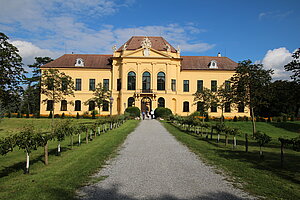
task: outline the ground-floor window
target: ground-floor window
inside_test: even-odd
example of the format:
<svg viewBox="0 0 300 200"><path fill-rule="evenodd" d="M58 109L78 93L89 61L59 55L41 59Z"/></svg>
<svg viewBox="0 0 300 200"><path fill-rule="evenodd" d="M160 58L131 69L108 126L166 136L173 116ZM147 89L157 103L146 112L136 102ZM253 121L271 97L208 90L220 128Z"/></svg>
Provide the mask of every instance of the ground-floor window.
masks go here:
<svg viewBox="0 0 300 200"><path fill-rule="evenodd" d="M81 101L80 100L76 100L75 103L75 111L81 111Z"/></svg>
<svg viewBox="0 0 300 200"><path fill-rule="evenodd" d="M95 101L89 101L89 111L91 111L95 110Z"/></svg>
<svg viewBox="0 0 300 200"><path fill-rule="evenodd" d="M183 101L183 112L189 112L189 102L185 101L184 103Z"/></svg>
<svg viewBox="0 0 300 200"><path fill-rule="evenodd" d="M225 112L231 112L231 106L230 102L226 102L225 105Z"/></svg>
<svg viewBox="0 0 300 200"><path fill-rule="evenodd" d="M238 112L244 112L244 104L243 103L239 103L238 106Z"/></svg>
<svg viewBox="0 0 300 200"><path fill-rule="evenodd" d="M53 111L53 100L48 100L47 102L47 106L46 110L49 111Z"/></svg>
<svg viewBox="0 0 300 200"><path fill-rule="evenodd" d="M211 112L217 112L217 107L216 103L213 103L211 106Z"/></svg>
<svg viewBox="0 0 300 200"><path fill-rule="evenodd" d="M67 101L66 100L62 100L61 103L61 111L67 111Z"/></svg>
<svg viewBox="0 0 300 200"><path fill-rule="evenodd" d="M104 101L103 103L102 110L105 111L109 111L109 102L108 101Z"/></svg>
<svg viewBox="0 0 300 200"><path fill-rule="evenodd" d="M135 101L133 97L129 97L128 100L128 107L130 107L134 106L134 103Z"/></svg>
<svg viewBox="0 0 300 200"><path fill-rule="evenodd" d="M197 103L197 111L203 113L204 111L204 103L199 101Z"/></svg>
<svg viewBox="0 0 300 200"><path fill-rule="evenodd" d="M158 100L158 107L165 107L165 99L162 97L161 96Z"/></svg>

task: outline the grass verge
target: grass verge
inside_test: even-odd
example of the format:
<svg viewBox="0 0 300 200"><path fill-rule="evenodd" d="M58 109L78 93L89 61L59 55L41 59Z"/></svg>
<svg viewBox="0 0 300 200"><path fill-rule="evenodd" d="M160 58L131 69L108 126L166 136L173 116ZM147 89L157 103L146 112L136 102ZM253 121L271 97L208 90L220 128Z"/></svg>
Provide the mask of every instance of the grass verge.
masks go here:
<svg viewBox="0 0 300 200"><path fill-rule="evenodd" d="M223 143L216 143L216 139L214 136L213 140L206 140L199 136L182 132L176 127L171 124L164 122L163 124L170 133L175 136L176 139L186 145L189 149L197 154L206 162L211 165L213 165L225 172L230 177L232 177L234 185L238 186L242 185L243 189L254 195L264 197L267 199L300 199L300 153L290 150L286 150L285 165L282 169L280 166L280 149L270 147L264 148L265 159L263 160L259 159L258 147L254 145L249 147L249 153L244 152L244 147L238 145L236 149L232 149L231 145L225 147Z"/></svg>
<svg viewBox="0 0 300 200"><path fill-rule="evenodd" d="M25 162L21 162L19 159L25 160L25 154L21 151L15 151L5 156L1 157L0 166L0 199L8 199L12 200L19 199L41 199L54 200L58 199L62 200L67 199L74 199L75 191L78 188L91 181L90 175L94 173L115 153L117 148L123 143L129 133L133 131L138 124L139 121L132 120L125 122L121 127L108 132L95 139L87 144L83 143L80 147L74 146L72 150L64 147L61 156L55 156L55 148L56 142L52 141L49 145L50 149L49 166L44 166L42 158L42 153L43 149L39 148L32 156L30 171L30 175L24 175L22 170L25 166ZM68 141L65 141L62 146L67 146Z"/></svg>

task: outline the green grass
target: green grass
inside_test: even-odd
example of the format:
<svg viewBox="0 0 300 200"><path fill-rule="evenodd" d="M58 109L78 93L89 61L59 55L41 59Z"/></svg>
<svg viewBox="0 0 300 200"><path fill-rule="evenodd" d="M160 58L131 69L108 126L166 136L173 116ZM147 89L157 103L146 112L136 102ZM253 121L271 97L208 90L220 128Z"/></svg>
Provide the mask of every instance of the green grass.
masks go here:
<svg viewBox="0 0 300 200"><path fill-rule="evenodd" d="M71 150L68 137L62 144L62 152L61 156L55 156L57 141L51 141L49 144L49 165L45 166L43 162L43 147L32 153L31 158L30 175L24 175L23 170L25 166L25 152L18 150L14 151L6 155L0 157L0 199L53 199L74 199L76 189L88 183L96 181L94 178L89 177L94 173L102 166L104 165L106 160L115 155L116 150L124 141L129 133L133 131L139 122L131 119L118 128L103 134L87 144L83 143L80 147L75 146ZM11 127L18 122L18 126L22 126L22 120L26 121L27 119L5 119L3 123L5 127ZM38 120L34 123L44 129L48 128L52 120L42 119ZM95 178L99 181L103 178ZM84 133L81 138L84 139ZM75 144L78 141L74 140ZM10 129L16 129L15 127Z"/></svg>
<svg viewBox="0 0 300 200"><path fill-rule="evenodd" d="M257 123L258 130L263 131L273 137L273 142L264 148L265 159L260 159L259 154L259 149L255 142L250 139L249 144L249 151L247 154L244 150L244 140L243 136L238 137L238 145L236 149L232 149L232 142L230 137L230 144L226 147L224 144L224 136L221 136L222 140L218 144L216 141L216 136L214 135L213 140L205 140L203 137L192 134L188 134L181 131L176 127L168 123L164 123L164 125L170 133L174 135L177 139L184 144L203 159L207 163L215 166L224 173L232 180L234 184L240 187L254 195L268 199L300 199L300 152L296 152L290 149L285 150L285 163L283 169L280 165L280 151L279 144L277 140L277 136L294 137L299 135L300 122L293 122L291 127L286 123L271 124L265 123ZM240 127L245 133L251 133L251 122L225 122L230 126Z"/></svg>

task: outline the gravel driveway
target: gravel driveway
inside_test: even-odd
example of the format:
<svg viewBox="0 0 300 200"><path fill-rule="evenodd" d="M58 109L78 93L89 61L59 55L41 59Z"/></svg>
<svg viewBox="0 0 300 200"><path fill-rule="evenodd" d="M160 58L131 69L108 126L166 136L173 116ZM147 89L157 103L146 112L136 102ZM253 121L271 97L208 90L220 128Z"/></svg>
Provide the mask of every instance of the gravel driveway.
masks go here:
<svg viewBox="0 0 300 200"><path fill-rule="evenodd" d="M220 175L215 173L213 169L205 164L193 153L186 147L180 143L171 135L167 131L157 120L143 120L133 133L130 134L121 149L117 157L109 161L108 165L99 172L96 176L108 176L106 179L95 184L83 187L78 192L79 199L106 199L104 200L121 199L135 200L138 199L167 199L174 200L203 199L207 200L228 199L248 199L251 197L239 189L236 189Z"/></svg>

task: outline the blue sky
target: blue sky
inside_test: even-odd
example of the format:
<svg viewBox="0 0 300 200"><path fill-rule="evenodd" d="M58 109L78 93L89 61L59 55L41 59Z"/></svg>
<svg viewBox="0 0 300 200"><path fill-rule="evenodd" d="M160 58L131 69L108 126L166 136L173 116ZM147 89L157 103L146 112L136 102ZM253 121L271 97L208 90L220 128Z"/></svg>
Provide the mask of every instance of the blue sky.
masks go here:
<svg viewBox="0 0 300 200"><path fill-rule="evenodd" d="M300 47L299 33L300 9L300 0L228 0L224 1L190 0L147 0L47 0L0 0L0 5L4 8L0 14L0 31L9 36L12 43L19 48L25 64L32 64L34 56L48 56L56 58L65 53L91 53L108 54L112 53L111 47L115 45L120 46L133 35L164 36L175 48L179 45L181 49L182 55L199 55L216 56L218 52L238 62L250 58L253 62L262 63L267 67L275 70L274 79L288 79L289 74L283 70L283 66L291 60L291 54L295 49Z"/></svg>

